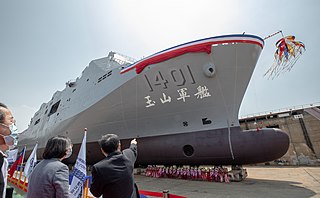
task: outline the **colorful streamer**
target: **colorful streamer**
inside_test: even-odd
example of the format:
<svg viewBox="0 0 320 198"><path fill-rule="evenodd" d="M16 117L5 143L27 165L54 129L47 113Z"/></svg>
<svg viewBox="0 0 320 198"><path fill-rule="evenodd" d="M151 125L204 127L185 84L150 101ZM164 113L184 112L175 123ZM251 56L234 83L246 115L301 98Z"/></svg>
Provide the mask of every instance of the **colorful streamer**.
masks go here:
<svg viewBox="0 0 320 198"><path fill-rule="evenodd" d="M291 70L293 66L300 57L305 51L305 46L302 42L298 41L295 40L295 36L287 36L278 40L275 45L277 49L276 50L274 54L274 62L270 68L265 72L264 76L268 76L268 78L272 78L272 79L279 76L280 74Z"/></svg>

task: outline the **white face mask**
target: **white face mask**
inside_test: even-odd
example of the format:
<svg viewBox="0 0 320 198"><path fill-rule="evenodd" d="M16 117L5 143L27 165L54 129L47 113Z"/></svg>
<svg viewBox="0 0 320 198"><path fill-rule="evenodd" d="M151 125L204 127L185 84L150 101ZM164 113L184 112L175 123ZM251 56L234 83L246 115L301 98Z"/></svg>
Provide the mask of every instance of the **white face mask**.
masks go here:
<svg viewBox="0 0 320 198"><path fill-rule="evenodd" d="M15 124L10 124L12 125L8 126L4 124L1 125L8 127L11 132L11 135L5 136L0 134L2 136L3 136L5 143L9 148L10 150L15 148L16 147L18 142L17 139L17 128Z"/></svg>
<svg viewBox="0 0 320 198"><path fill-rule="evenodd" d="M9 131L10 130L12 134L17 134L18 129L15 124L11 124L9 127Z"/></svg>
<svg viewBox="0 0 320 198"><path fill-rule="evenodd" d="M5 124L1 123L0 124L2 125L8 128L9 128L9 129L12 135L13 134L17 134L18 132L17 133L18 129L14 123L9 126Z"/></svg>
<svg viewBox="0 0 320 198"><path fill-rule="evenodd" d="M10 135L8 136L3 136L5 142L8 147L9 145L9 148L10 150L15 148L16 147L18 142L16 138Z"/></svg>
<svg viewBox="0 0 320 198"><path fill-rule="evenodd" d="M18 142L16 137L12 136L13 135L6 136L0 134L2 136L3 136L3 138L5 142L5 143L9 148L9 150L14 149L17 145Z"/></svg>
<svg viewBox="0 0 320 198"><path fill-rule="evenodd" d="M72 154L72 149L71 147L69 151L67 151L65 159L69 158Z"/></svg>

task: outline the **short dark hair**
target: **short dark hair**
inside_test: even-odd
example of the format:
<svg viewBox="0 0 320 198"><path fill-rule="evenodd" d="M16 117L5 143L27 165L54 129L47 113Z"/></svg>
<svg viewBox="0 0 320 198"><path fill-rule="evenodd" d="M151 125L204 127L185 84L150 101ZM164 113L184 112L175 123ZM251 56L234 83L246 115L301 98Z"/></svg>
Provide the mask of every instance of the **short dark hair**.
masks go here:
<svg viewBox="0 0 320 198"><path fill-rule="evenodd" d="M48 140L42 156L44 159L59 158L59 159L66 155L66 152L69 146L72 145L71 141L68 137L62 136L57 136L53 137Z"/></svg>
<svg viewBox="0 0 320 198"><path fill-rule="evenodd" d="M100 146L103 150L104 152L108 154L113 152L117 150L118 148L118 146L120 142L120 140L118 136L114 134L109 134L102 136L102 138L98 141L100 142L98 142Z"/></svg>
<svg viewBox="0 0 320 198"><path fill-rule="evenodd" d="M0 123L3 123L4 118L5 114L5 112L1 109L3 108L7 109L8 107L4 104L0 102L0 107L3 107L1 108L0 109Z"/></svg>

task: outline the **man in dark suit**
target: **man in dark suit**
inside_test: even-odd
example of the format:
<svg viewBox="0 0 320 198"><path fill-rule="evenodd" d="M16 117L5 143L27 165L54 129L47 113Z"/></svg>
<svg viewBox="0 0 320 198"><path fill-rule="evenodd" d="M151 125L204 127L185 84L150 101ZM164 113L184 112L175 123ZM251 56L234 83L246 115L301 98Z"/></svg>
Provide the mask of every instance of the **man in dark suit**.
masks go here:
<svg viewBox="0 0 320 198"><path fill-rule="evenodd" d="M102 153L107 157L95 164L92 168L92 182L90 190L94 196L99 197L103 195L104 198L108 197L117 198L133 198L138 197L135 186L133 176L134 163L135 163L137 156L137 143L136 139L133 139L129 148L122 151L121 153L121 147L120 140L118 136L114 134L108 134L103 136L99 141Z"/></svg>

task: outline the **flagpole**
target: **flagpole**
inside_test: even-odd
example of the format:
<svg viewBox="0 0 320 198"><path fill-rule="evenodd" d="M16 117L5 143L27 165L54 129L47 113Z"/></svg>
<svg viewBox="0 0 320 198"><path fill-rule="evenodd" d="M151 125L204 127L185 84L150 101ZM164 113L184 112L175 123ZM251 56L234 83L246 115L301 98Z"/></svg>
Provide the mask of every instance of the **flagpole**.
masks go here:
<svg viewBox="0 0 320 198"><path fill-rule="evenodd" d="M87 198L88 194L89 182L89 178L87 178L85 183L84 188L83 198Z"/></svg>
<svg viewBox="0 0 320 198"><path fill-rule="evenodd" d="M25 189L26 185L26 178L28 177L24 176L23 189Z"/></svg>
<svg viewBox="0 0 320 198"><path fill-rule="evenodd" d="M18 188L20 186L22 175L22 167L23 163L26 150L26 145L25 145L24 149L23 152L24 150L22 160L20 167L20 173L18 183L17 182ZM19 167L19 164L18 165Z"/></svg>
<svg viewBox="0 0 320 198"><path fill-rule="evenodd" d="M280 33L281 33L284 38L282 31L283 30L280 30L272 34L265 37L264 40L269 39L269 38L274 36Z"/></svg>
<svg viewBox="0 0 320 198"><path fill-rule="evenodd" d="M15 170L14 174L15 176L14 177L15 181L14 184L18 184L18 174L19 172Z"/></svg>
<svg viewBox="0 0 320 198"><path fill-rule="evenodd" d="M88 177L85 182L85 185L83 187L83 198L87 198L88 194L89 181ZM87 128L85 128L84 130L85 136L87 133Z"/></svg>
<svg viewBox="0 0 320 198"><path fill-rule="evenodd" d="M23 191L25 188L26 180L26 176L24 176L24 180L22 186ZM22 162L23 165L24 158L25 156L25 152L24 151ZM26 151L26 145L25 147L25 151ZM24 168L25 168L25 167L24 166ZM21 169L21 168L20 167L20 169ZM22 174L22 173L21 172L21 174Z"/></svg>

